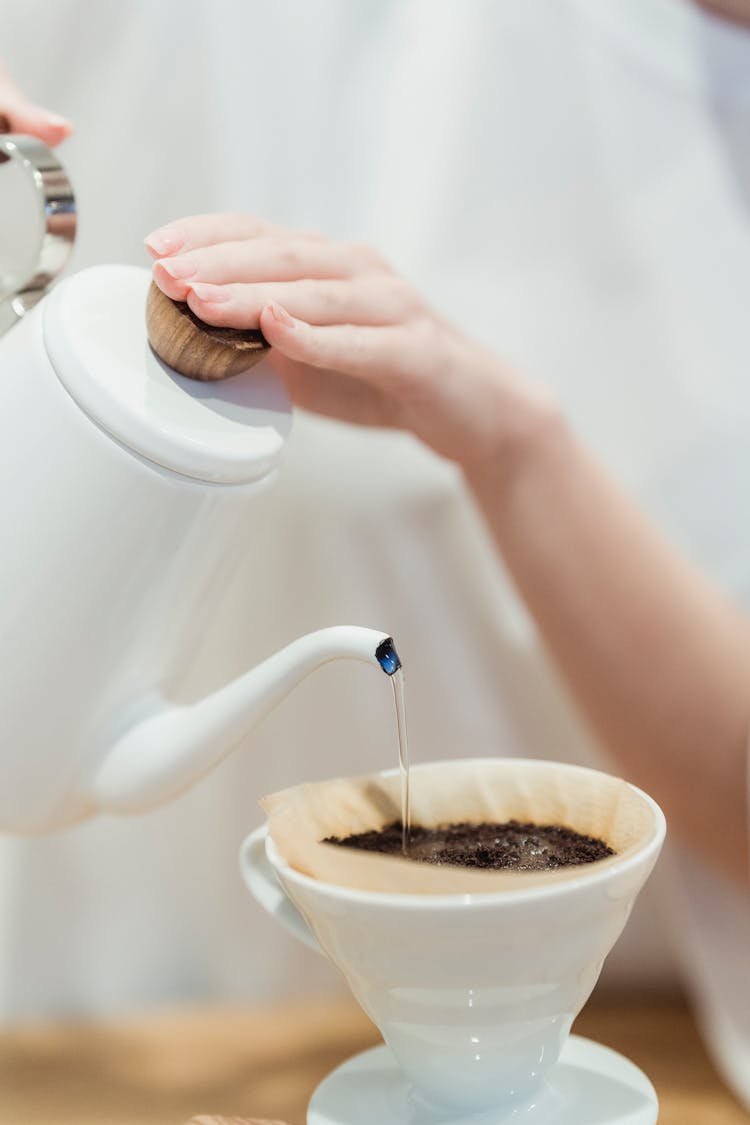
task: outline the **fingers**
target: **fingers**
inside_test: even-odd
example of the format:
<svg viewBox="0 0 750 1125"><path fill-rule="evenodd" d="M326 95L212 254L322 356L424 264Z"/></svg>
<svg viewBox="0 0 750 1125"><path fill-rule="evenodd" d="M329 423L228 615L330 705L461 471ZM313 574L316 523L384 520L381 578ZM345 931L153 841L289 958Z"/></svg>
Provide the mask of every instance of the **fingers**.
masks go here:
<svg viewBox="0 0 750 1125"><path fill-rule="evenodd" d="M284 356L309 366L343 372L366 379L377 379L380 385L386 385L393 380L399 380L405 372L414 372L417 357L419 331L415 331L415 325L374 327L357 325L313 326L291 316L282 306L271 303L261 311L260 328L269 344Z"/></svg>
<svg viewBox="0 0 750 1125"><path fill-rule="evenodd" d="M185 299L199 318L215 326L248 329L258 329L263 308L270 303L280 304L294 316L314 325L356 324L377 326L399 323L412 311L415 296L395 278L363 278L350 280L308 280L278 283L215 285L196 282L182 290L175 285L166 291L175 300Z"/></svg>
<svg viewBox="0 0 750 1125"><path fill-rule="evenodd" d="M0 113L5 119L1 131L34 136L49 146L54 147L72 133L74 127L67 119L29 101L10 77L4 67L0 63Z"/></svg>
<svg viewBox="0 0 750 1125"><path fill-rule="evenodd" d="M148 251L156 258L182 253L219 243L242 241L281 232L282 228L243 212L226 212L205 214L182 218L159 228L148 235L144 241ZM321 237L314 231L291 231L287 232L312 241Z"/></svg>
<svg viewBox="0 0 750 1125"><path fill-rule="evenodd" d="M393 324L416 310L421 305L413 290L389 270L383 261L368 247L357 244L345 244L293 232L268 233L268 229L249 216L238 217L253 236L168 254L154 264L154 279L165 294L175 301L187 301L197 316L216 327L258 328L261 310L269 302L279 303L299 318L316 325L347 323L374 325ZM238 220L237 216L204 216L215 235L221 226L225 233Z"/></svg>
<svg viewBox="0 0 750 1125"><path fill-rule="evenodd" d="M73 130L72 124L65 119L43 108L24 101L15 103L4 97L0 87L0 107L4 119L2 132L34 136L48 146L54 147L69 136Z"/></svg>
<svg viewBox="0 0 750 1125"><path fill-rule="evenodd" d="M166 294L176 300L186 300L189 290L198 282L206 286L226 288L227 292L216 295L215 300L227 301L231 285L293 281L299 279L330 279L348 277L351 265L343 248L334 243L294 241L287 242L271 237L261 237L252 241L224 243L190 253L162 259L154 265L154 279Z"/></svg>
<svg viewBox="0 0 750 1125"><path fill-rule="evenodd" d="M147 235L145 242L146 248L156 258L183 252L216 243L252 238L271 231L271 225L263 222L255 217L244 213L227 212L206 214L187 217L161 227Z"/></svg>
<svg viewBox="0 0 750 1125"><path fill-rule="evenodd" d="M283 236L263 234L244 240L225 242L161 258L154 267L155 280L163 287L173 281L186 285L192 280L218 285L265 281L283 281L314 278L326 279L345 278L368 271L364 256L358 247L316 238L298 236L285 232Z"/></svg>
<svg viewBox="0 0 750 1125"><path fill-rule="evenodd" d="M229 213L193 216L149 234L145 243L156 260L153 273L156 284L173 300L186 301L197 316L213 326L243 329L258 329L262 309L271 302L289 308L294 316L314 326L349 324L380 326L395 324L416 311L420 304L414 292L393 274L377 253L365 245L335 242L307 232L282 230L246 214Z"/></svg>
<svg viewBox="0 0 750 1125"><path fill-rule="evenodd" d="M408 387L418 388L434 354L433 342L422 329L430 322L418 296L369 246L339 243L303 232L285 231L244 214L194 216L152 233L145 241L156 258L153 278L170 299L187 302L198 318L218 328L261 329L276 353L276 360L295 400L314 410L357 421L376 420L389 425L398 412L389 396L395 390L397 399ZM304 383L304 372L316 367L321 377Z"/></svg>

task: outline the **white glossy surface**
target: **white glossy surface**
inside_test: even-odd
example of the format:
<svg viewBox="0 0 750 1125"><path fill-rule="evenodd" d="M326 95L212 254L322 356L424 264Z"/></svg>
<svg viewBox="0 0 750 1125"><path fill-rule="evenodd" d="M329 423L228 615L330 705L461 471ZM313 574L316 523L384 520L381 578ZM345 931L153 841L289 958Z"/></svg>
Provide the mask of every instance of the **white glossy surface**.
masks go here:
<svg viewBox="0 0 750 1125"><path fill-rule="evenodd" d="M349 1060L330 1074L315 1091L308 1108L307 1125L470 1125L635 1125L655 1125L658 1114L658 1100L652 1085L640 1069L627 1059L610 1049L577 1036L571 1036L563 1047L559 1061L549 1073L543 1090L526 1105L505 1110L501 1106L483 1114L457 1117L432 1110L413 1096L413 1092L389 1049L384 1046L373 1048Z"/></svg>
<svg viewBox="0 0 750 1125"><path fill-rule="evenodd" d="M301 679L326 660L349 656L373 661L384 632L341 627L302 638L254 670L188 707L175 707L169 700L198 648L239 558L237 530L251 520L254 498L273 478L270 444L260 457L256 434L233 447L231 436L245 427L244 406L224 400L225 416L199 394L162 398L151 412L152 400L128 396L127 380L137 377L145 343L143 296L147 273L136 269L103 267L69 279L6 334L0 348L3 394L0 416L0 521L4 535L0 561L0 729L3 738L0 831L24 833L54 831L97 811L136 812L175 797L220 761L247 731ZM116 441L79 406L54 372L45 347L54 338L62 349L55 359L81 363L66 372L91 407L97 386L122 425L139 422L154 440L189 435L190 442L163 446L214 464L240 465L233 455L242 445L245 470L266 475L248 485L207 483L160 466L126 448L124 428ZM218 419L199 442L199 418ZM85 326L98 308L102 320L88 333ZM170 422L171 402L182 402ZM92 297L84 312L76 302Z"/></svg>
<svg viewBox="0 0 750 1125"><path fill-rule="evenodd" d="M461 1113L476 1113L501 1104L525 1103L540 1087L561 1053L574 1019L590 995L606 957L624 927L638 893L653 867L664 839L665 821L656 803L636 790L648 810L650 827L635 852L605 867L582 867L580 876L567 882L488 894L431 896L373 893L324 884L288 867L269 837L262 857L258 832L249 837L240 853L243 875L260 902L299 937L303 917L321 948L344 975L356 999L378 1027L408 1080L431 1102ZM274 892L274 878L285 891L302 918L284 908Z"/></svg>
<svg viewBox="0 0 750 1125"><path fill-rule="evenodd" d="M83 411L125 445L159 465L184 475L209 482L242 484L261 479L278 465L291 427L291 411L287 395L269 363L263 360L249 371L212 384L184 378L157 359L146 342L145 305L150 279L150 271L129 266L105 265L84 270L61 283L45 301L44 344L56 374Z"/></svg>
<svg viewBox="0 0 750 1125"><path fill-rule="evenodd" d="M171 800L216 766L235 746L242 736L279 703L302 679L324 664L337 659L358 659L380 668L375 651L389 635L362 627L337 626L304 635L224 687L189 706L176 706L152 693L135 706L131 722L95 766L85 787L96 807L118 812L143 812Z"/></svg>
<svg viewBox="0 0 750 1125"><path fill-rule="evenodd" d="M254 897L268 913L283 925L293 936L319 953L323 951L297 908L284 890L267 856L266 845L268 834L265 826L260 826L243 843L240 854L240 865L246 884Z"/></svg>

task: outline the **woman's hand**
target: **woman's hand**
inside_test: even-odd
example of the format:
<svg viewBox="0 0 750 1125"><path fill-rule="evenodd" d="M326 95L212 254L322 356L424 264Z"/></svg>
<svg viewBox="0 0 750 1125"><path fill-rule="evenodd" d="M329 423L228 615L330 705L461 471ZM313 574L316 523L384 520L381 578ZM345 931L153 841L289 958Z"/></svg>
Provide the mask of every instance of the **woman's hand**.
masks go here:
<svg viewBox="0 0 750 1125"><path fill-rule="evenodd" d="M261 329L273 350L271 356L294 402L307 409L351 422L408 429L439 453L467 469L512 447L550 407L545 395L513 374L496 358L427 307L416 292L369 246L332 241L311 232L282 229L240 213L188 217L155 231L145 241L155 259L154 280L169 297L186 303L209 325Z"/></svg>
<svg viewBox="0 0 750 1125"><path fill-rule="evenodd" d="M28 100L12 80L0 62L0 132L8 132L33 136L49 146L54 147L71 134L73 127L68 120Z"/></svg>

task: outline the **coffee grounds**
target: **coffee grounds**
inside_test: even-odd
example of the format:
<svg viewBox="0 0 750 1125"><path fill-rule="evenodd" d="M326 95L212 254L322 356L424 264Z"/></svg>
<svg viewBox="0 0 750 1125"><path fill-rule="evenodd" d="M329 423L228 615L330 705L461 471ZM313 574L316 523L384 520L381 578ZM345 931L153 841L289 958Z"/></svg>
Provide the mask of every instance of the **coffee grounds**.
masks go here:
<svg viewBox="0 0 750 1125"><path fill-rule="evenodd" d="M445 864L486 869L545 870L566 866L590 863L616 853L605 842L558 825L539 825L511 820L504 823L457 823L436 828L412 827L407 852L408 858L420 862L441 865ZM402 823L397 821L379 830L372 830L343 838L329 837L324 842L381 854L402 855Z"/></svg>

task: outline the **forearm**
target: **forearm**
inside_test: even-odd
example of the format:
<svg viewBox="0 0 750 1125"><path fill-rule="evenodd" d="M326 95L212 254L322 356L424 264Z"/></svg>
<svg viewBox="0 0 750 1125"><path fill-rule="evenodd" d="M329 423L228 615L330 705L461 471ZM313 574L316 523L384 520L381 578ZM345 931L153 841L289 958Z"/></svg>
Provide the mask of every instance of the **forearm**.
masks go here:
<svg viewBox="0 0 750 1125"><path fill-rule="evenodd" d="M623 772L661 801L674 830L741 879L747 875L747 743L750 720L750 628L747 619L672 549L628 498L589 457L559 417L548 411L524 442L468 470L470 484L517 585L549 649L586 716L607 748L621 761Z"/></svg>

